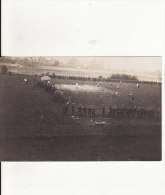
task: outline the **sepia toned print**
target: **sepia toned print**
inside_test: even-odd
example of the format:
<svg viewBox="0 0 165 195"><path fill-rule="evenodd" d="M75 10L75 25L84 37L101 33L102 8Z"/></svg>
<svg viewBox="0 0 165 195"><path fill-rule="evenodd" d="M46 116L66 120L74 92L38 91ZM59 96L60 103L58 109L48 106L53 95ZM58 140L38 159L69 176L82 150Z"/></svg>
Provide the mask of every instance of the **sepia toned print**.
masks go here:
<svg viewBox="0 0 165 195"><path fill-rule="evenodd" d="M0 57L0 160L15 161L19 160L34 161L131 161L156 161L161 160L161 57Z"/></svg>

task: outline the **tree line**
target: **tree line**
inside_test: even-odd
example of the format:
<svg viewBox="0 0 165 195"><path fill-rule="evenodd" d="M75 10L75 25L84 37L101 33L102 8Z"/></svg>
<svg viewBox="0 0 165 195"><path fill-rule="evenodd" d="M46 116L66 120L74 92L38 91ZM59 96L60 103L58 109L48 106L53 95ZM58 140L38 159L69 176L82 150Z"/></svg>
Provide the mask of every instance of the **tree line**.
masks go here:
<svg viewBox="0 0 165 195"><path fill-rule="evenodd" d="M124 74L113 74L110 76L106 78L102 76L96 77L90 77L76 76L56 75L55 73L51 74L50 75L48 71L47 73L45 74L51 78L56 79L54 78L61 79L78 80L82 81L86 81L103 82L115 82L132 83L136 83L153 84L160 84L160 82L150 81L139 81L139 79L135 76ZM1 74L12 74L12 72L8 71L8 69L6 65L2 65L1 68ZM42 76L44 76L44 74L39 75ZM37 77L37 74L36 75Z"/></svg>
<svg viewBox="0 0 165 195"><path fill-rule="evenodd" d="M150 81L140 81L137 77L137 76L128 75L124 74L113 74L109 77L106 78L102 76L96 77L88 77L78 76L56 75L55 73L51 74L50 75L48 71L46 74L46 75L53 79L75 80L86 81L103 82L116 82L131 83L135 83L152 84L161 84L160 82ZM44 74L41 74L41 76L44 76Z"/></svg>

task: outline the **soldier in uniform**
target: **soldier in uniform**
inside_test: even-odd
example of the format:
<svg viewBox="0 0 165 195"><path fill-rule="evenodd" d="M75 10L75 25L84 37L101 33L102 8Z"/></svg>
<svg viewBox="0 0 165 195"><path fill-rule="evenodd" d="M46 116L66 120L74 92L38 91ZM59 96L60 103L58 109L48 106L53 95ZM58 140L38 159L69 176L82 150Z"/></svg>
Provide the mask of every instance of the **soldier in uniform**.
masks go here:
<svg viewBox="0 0 165 195"><path fill-rule="evenodd" d="M141 107L140 112L140 118L144 118L144 107Z"/></svg>
<svg viewBox="0 0 165 195"><path fill-rule="evenodd" d="M81 103L78 107L78 116L81 117L82 115L82 108Z"/></svg>
<svg viewBox="0 0 165 195"><path fill-rule="evenodd" d="M93 104L92 109L92 117L96 117L95 116L96 112L95 114L96 110L96 108Z"/></svg>
<svg viewBox="0 0 165 195"><path fill-rule="evenodd" d="M68 114L69 111L69 102L67 102L66 105L66 110Z"/></svg>
<svg viewBox="0 0 165 195"><path fill-rule="evenodd" d="M123 104L120 109L120 113L121 117L124 117L125 115L125 106Z"/></svg>
<svg viewBox="0 0 165 195"><path fill-rule="evenodd" d="M137 108L138 107L134 106L133 111L133 117L136 118L137 118Z"/></svg>
<svg viewBox="0 0 165 195"><path fill-rule="evenodd" d="M118 111L117 114L118 112L118 117L122 117L122 106L120 104L118 107Z"/></svg>
<svg viewBox="0 0 165 195"><path fill-rule="evenodd" d="M52 83L48 83L48 90L50 93L53 85Z"/></svg>
<svg viewBox="0 0 165 195"><path fill-rule="evenodd" d="M144 107L141 107L141 118L144 118Z"/></svg>
<svg viewBox="0 0 165 195"><path fill-rule="evenodd" d="M75 114L75 103L72 103L71 110L71 115L74 116Z"/></svg>
<svg viewBox="0 0 165 195"><path fill-rule="evenodd" d="M132 102L135 102L135 97L133 95L131 98Z"/></svg>
<svg viewBox="0 0 165 195"><path fill-rule="evenodd" d="M133 107L130 107L130 117L133 118L134 116L132 115L134 115L133 111Z"/></svg>
<svg viewBox="0 0 165 195"><path fill-rule="evenodd" d="M92 108L89 104L88 109L88 117L91 117L92 112Z"/></svg>
<svg viewBox="0 0 165 195"><path fill-rule="evenodd" d="M46 87L46 81L42 81L42 85L45 90Z"/></svg>
<svg viewBox="0 0 165 195"><path fill-rule="evenodd" d="M149 107L147 111L147 112L148 117L146 117L150 119L151 117L151 107Z"/></svg>
<svg viewBox="0 0 165 195"><path fill-rule="evenodd" d="M128 106L127 111L127 115L130 119L131 115L131 108L132 107Z"/></svg>
<svg viewBox="0 0 165 195"><path fill-rule="evenodd" d="M148 107L146 107L145 110L145 118L148 119L149 117Z"/></svg>
<svg viewBox="0 0 165 195"><path fill-rule="evenodd" d="M114 118L115 117L119 116L118 115L118 108L115 104L113 107Z"/></svg>
<svg viewBox="0 0 165 195"><path fill-rule="evenodd" d="M111 116L114 117L115 117L115 106L114 104L111 108Z"/></svg>
<svg viewBox="0 0 165 195"><path fill-rule="evenodd" d="M56 88L53 84L51 92L53 95L56 90Z"/></svg>
<svg viewBox="0 0 165 195"><path fill-rule="evenodd" d="M117 105L116 108L116 116L119 117L120 115L120 105Z"/></svg>
<svg viewBox="0 0 165 195"><path fill-rule="evenodd" d="M45 82L45 91L48 91L48 83Z"/></svg>
<svg viewBox="0 0 165 195"><path fill-rule="evenodd" d="M143 118L147 118L147 108L145 107L143 107Z"/></svg>
<svg viewBox="0 0 165 195"><path fill-rule="evenodd" d="M111 105L109 108L109 117L112 117L113 115L113 107Z"/></svg>
<svg viewBox="0 0 165 195"><path fill-rule="evenodd" d="M105 107L103 105L102 110L102 114L101 112L103 118L105 115Z"/></svg>
<svg viewBox="0 0 165 195"><path fill-rule="evenodd" d="M87 107L85 106L83 106L83 116L86 117L87 113Z"/></svg>
<svg viewBox="0 0 165 195"><path fill-rule="evenodd" d="M154 119L155 117L155 109L153 108L151 108L151 118Z"/></svg>
<svg viewBox="0 0 165 195"><path fill-rule="evenodd" d="M141 114L141 109L140 105L137 109L137 118L140 118Z"/></svg>
<svg viewBox="0 0 165 195"><path fill-rule="evenodd" d="M127 106L125 106L124 109L124 117L127 117Z"/></svg>
<svg viewBox="0 0 165 195"><path fill-rule="evenodd" d="M161 117L161 112L159 107L156 111L156 119L160 119Z"/></svg>
<svg viewBox="0 0 165 195"><path fill-rule="evenodd" d="M127 117L128 117L128 106L125 106L125 110L124 108L125 111L124 116Z"/></svg>
<svg viewBox="0 0 165 195"><path fill-rule="evenodd" d="M67 115L67 114L69 110L69 105L67 104L63 104L63 113L62 111L63 115Z"/></svg>
<svg viewBox="0 0 165 195"><path fill-rule="evenodd" d="M142 109L142 115L145 120L147 114L146 113L146 108L144 106Z"/></svg>

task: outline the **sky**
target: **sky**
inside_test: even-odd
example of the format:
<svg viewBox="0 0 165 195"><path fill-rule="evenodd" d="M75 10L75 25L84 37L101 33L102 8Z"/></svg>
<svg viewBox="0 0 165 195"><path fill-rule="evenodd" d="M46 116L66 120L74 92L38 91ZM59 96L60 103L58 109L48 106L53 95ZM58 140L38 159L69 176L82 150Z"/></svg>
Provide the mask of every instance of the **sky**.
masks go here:
<svg viewBox="0 0 165 195"><path fill-rule="evenodd" d="M59 61L61 61L65 64L79 64L80 67L91 68L99 69L104 70L112 70L114 69L120 71L125 71L132 72L130 71L137 72L151 72L160 71L161 73L161 67L162 61L161 57L58 57Z"/></svg>

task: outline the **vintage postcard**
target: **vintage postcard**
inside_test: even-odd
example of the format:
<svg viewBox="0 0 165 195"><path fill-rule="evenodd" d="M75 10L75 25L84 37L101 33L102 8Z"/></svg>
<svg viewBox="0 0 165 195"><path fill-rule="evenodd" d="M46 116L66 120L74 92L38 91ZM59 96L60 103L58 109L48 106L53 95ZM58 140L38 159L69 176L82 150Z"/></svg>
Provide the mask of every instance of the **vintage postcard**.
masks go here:
<svg viewBox="0 0 165 195"><path fill-rule="evenodd" d="M1 177L2 195L20 194L25 195L47 194L52 195L76 194L114 195L165 194L165 173L164 152L165 147L164 124L164 102L165 50L164 37L165 33L164 18L165 5L163 0L134 1L124 0L113 1L109 0L102 1L92 0L68 1L48 0L2 0L1 39L0 78L0 159L2 163Z"/></svg>

